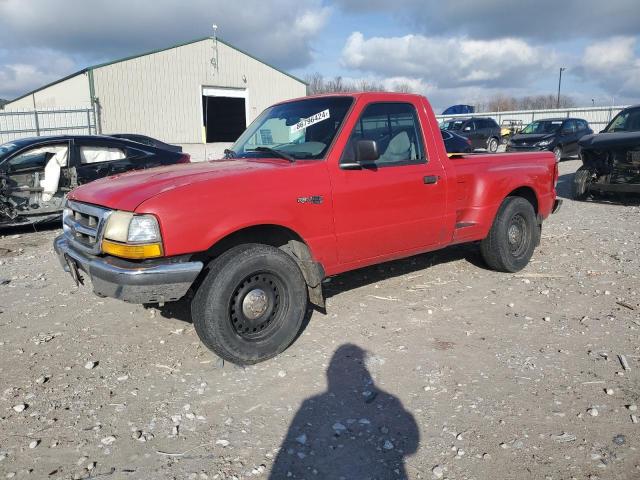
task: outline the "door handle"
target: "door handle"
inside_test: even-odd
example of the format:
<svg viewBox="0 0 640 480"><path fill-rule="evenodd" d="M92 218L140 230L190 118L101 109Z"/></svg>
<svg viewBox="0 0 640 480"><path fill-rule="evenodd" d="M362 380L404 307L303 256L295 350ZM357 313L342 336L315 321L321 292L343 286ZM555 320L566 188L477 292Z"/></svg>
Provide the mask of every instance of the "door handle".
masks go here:
<svg viewBox="0 0 640 480"><path fill-rule="evenodd" d="M440 177L435 175L431 176L424 176L423 179L424 184L436 184L438 181Z"/></svg>

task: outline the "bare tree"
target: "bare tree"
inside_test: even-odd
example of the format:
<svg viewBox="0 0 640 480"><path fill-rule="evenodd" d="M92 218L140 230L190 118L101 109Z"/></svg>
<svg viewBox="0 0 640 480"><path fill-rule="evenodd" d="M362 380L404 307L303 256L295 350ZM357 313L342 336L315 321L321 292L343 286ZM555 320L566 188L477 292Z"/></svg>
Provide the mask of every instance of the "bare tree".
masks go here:
<svg viewBox="0 0 640 480"><path fill-rule="evenodd" d="M527 96L519 98L497 94L488 100L486 105L477 105L477 111L499 111L522 110L549 109L555 109L557 105L557 98L554 94L543 95ZM571 96L562 95L560 98L560 108L569 108L575 106L575 102Z"/></svg>
<svg viewBox="0 0 640 480"><path fill-rule="evenodd" d="M400 83L395 83L393 87L393 91L400 93L414 93L412 88L410 84L405 82L398 82Z"/></svg>
<svg viewBox="0 0 640 480"><path fill-rule="evenodd" d="M307 91L309 95L325 93L337 93L363 91L391 91L409 93L413 91L410 84L401 82L395 83L391 89L385 87L383 83L378 81L363 79L352 81L346 81L340 76L325 80L322 74L316 73L305 76L305 80L308 84Z"/></svg>

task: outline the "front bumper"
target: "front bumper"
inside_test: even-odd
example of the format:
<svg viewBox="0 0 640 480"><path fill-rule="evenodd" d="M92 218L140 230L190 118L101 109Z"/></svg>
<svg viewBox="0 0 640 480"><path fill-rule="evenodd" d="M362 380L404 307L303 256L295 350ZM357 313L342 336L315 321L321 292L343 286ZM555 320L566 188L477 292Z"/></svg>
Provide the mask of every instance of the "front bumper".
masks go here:
<svg viewBox="0 0 640 480"><path fill-rule="evenodd" d="M532 146L507 145L505 152L543 152L552 150L549 146L541 147Z"/></svg>
<svg viewBox="0 0 640 480"><path fill-rule="evenodd" d="M54 248L62 267L74 277L71 268L75 267L90 277L94 292L99 296L116 298L127 302L140 304L149 303L160 303L178 300L184 296L203 268L203 263L198 261L185 261L166 259L161 259L144 263L131 262L113 257L101 257L90 255L73 248L63 234L54 239ZM73 267L69 266L69 261L73 262Z"/></svg>
<svg viewBox="0 0 640 480"><path fill-rule="evenodd" d="M558 212L562 206L563 202L563 200L562 199L558 199L556 198L553 205L552 214L554 214Z"/></svg>

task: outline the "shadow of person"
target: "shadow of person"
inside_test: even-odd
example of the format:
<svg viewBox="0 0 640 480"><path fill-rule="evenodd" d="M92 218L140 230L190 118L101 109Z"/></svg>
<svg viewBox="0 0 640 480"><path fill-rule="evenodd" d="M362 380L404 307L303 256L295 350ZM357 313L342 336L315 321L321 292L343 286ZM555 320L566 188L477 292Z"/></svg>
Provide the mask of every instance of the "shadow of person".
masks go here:
<svg viewBox="0 0 640 480"><path fill-rule="evenodd" d="M356 345L346 344L339 347L334 354L327 370L328 384L327 391L305 400L293 419L274 463L270 476L271 480L314 478L343 480L358 479L403 479L408 478L404 462L405 457L416 452L419 444L419 432L414 418L403 406L398 398L377 388L365 364L366 352Z"/></svg>

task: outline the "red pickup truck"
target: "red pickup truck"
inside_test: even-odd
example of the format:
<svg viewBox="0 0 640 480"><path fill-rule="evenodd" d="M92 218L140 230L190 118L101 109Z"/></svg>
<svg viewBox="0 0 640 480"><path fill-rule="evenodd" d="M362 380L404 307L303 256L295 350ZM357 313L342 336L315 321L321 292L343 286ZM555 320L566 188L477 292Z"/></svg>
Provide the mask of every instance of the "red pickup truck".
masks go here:
<svg viewBox="0 0 640 480"><path fill-rule="evenodd" d="M512 273L526 266L540 240L542 220L561 206L555 191L559 171L552 153L446 155L438 123L426 98L417 95L389 93L360 93L310 97L284 102L266 109L247 129L221 160L157 168L114 176L79 187L70 193L63 216L63 234L55 240L55 249L65 270L78 282L85 274L90 277L96 294L135 303L164 303L188 296L194 324L200 339L222 358L240 364L257 363L281 353L298 334L309 302L323 307L322 282L327 276L464 242L480 241L481 254L490 268Z"/></svg>

